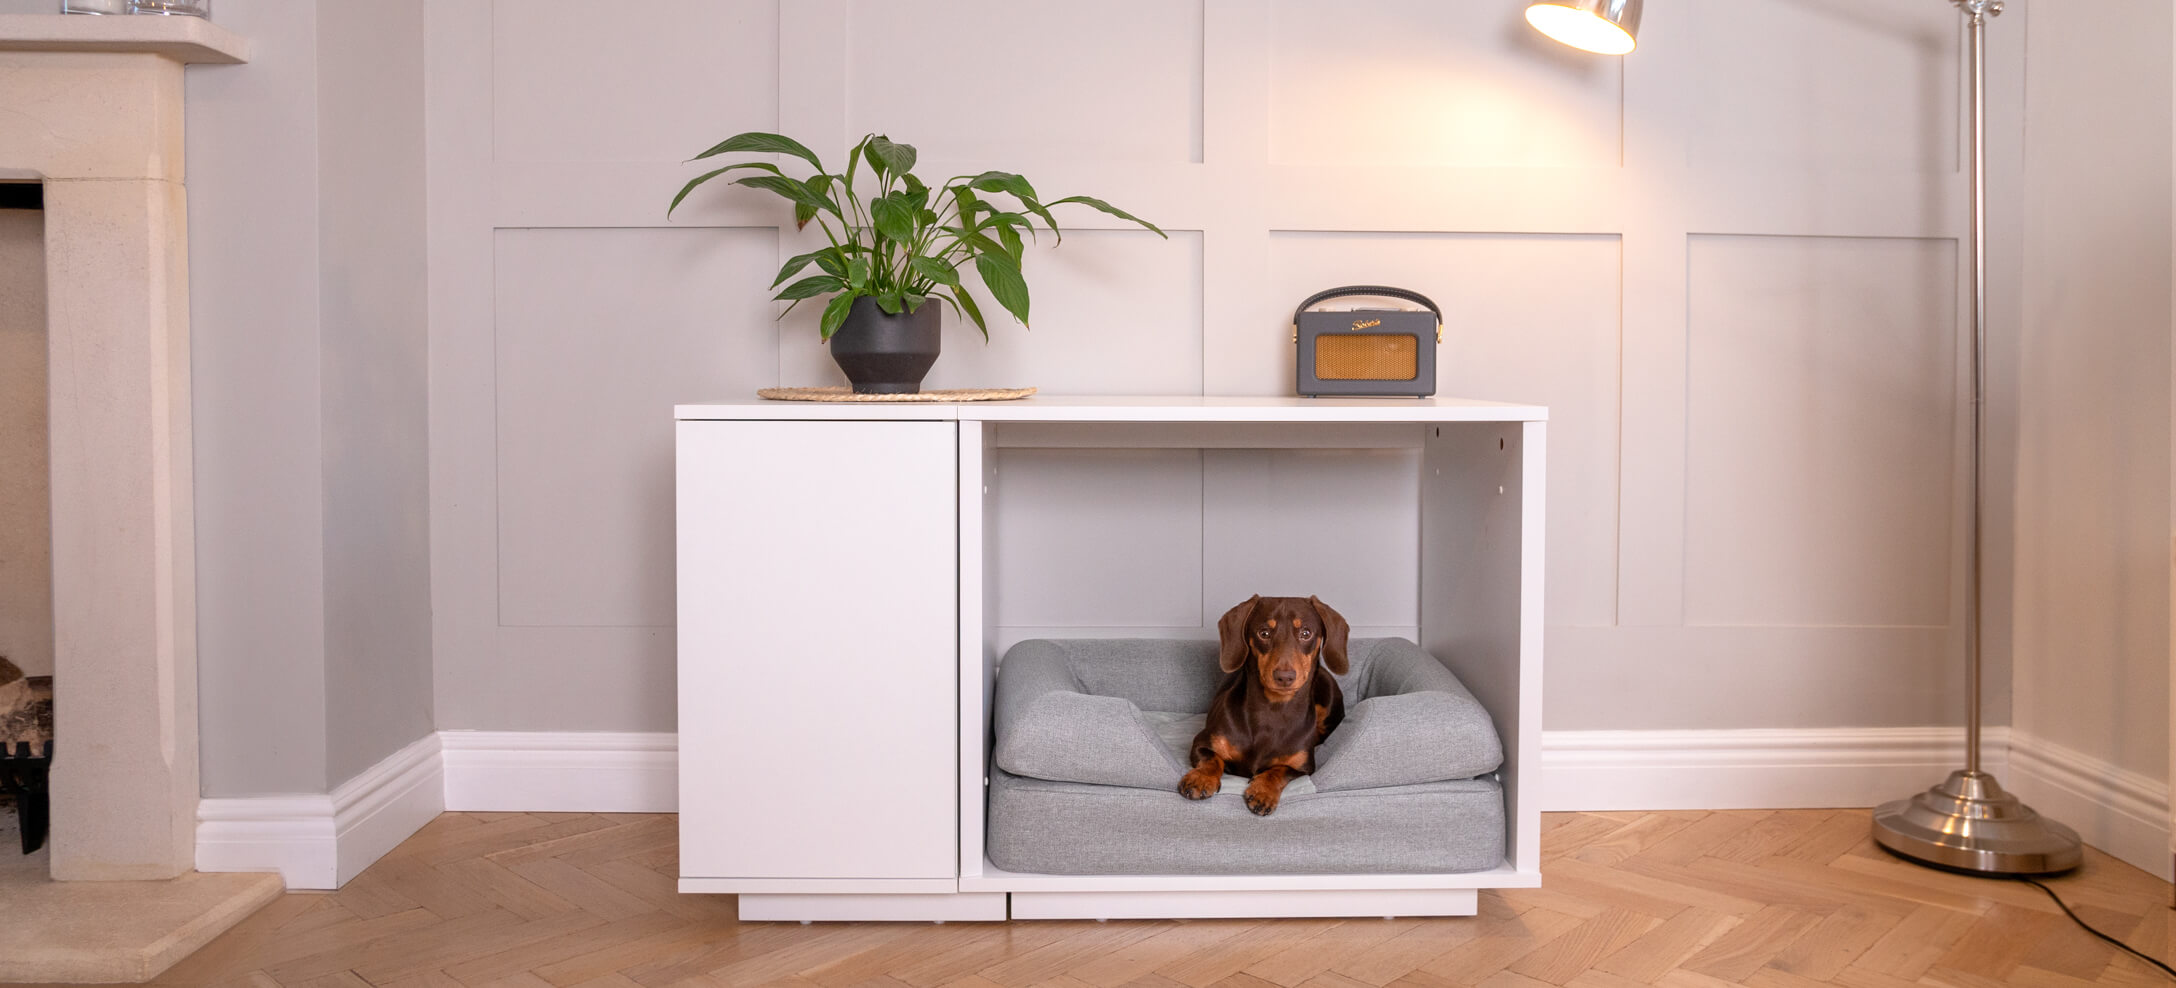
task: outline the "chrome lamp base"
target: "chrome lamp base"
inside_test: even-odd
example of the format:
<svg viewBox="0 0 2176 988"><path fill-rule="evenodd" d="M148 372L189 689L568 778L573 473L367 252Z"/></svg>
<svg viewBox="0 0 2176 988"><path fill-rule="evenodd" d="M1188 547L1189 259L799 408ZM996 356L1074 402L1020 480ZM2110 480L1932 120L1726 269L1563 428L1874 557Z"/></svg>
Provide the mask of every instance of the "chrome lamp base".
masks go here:
<svg viewBox="0 0 2176 988"><path fill-rule="evenodd" d="M2071 870L2082 862L2081 840L2072 829L2043 817L2001 788L1991 774L1962 770L1951 773L1943 783L1908 799L1882 804L1873 813L1873 837L1881 846L1904 857L1946 869L1994 875L2037 875Z"/></svg>

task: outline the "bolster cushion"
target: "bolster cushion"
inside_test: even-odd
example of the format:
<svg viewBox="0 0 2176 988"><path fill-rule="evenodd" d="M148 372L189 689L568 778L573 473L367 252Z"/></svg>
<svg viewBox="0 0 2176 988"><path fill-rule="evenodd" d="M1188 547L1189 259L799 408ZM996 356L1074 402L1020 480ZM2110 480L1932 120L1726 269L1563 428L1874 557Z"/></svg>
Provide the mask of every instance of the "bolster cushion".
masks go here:
<svg viewBox="0 0 2176 988"><path fill-rule="evenodd" d="M1173 788L1184 769L1134 702L1120 697L1089 694L1071 671L1063 650L1047 642L1024 642L1006 655L998 685L995 763L1008 773L1053 781L1160 789Z"/></svg>
<svg viewBox="0 0 2176 988"><path fill-rule="evenodd" d="M1346 717L1316 751L1316 788L1324 792L1419 784L1484 776L1502 765L1502 747L1489 714L1454 675L1426 651L1408 640L1391 638L1370 641L1365 655L1364 678L1356 692L1348 686Z"/></svg>

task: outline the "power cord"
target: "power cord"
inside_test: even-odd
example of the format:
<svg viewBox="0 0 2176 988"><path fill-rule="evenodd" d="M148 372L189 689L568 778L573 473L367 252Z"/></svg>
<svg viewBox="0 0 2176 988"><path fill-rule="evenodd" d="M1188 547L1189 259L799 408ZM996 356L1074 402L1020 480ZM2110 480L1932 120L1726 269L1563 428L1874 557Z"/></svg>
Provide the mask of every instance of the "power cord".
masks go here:
<svg viewBox="0 0 2176 988"><path fill-rule="evenodd" d="M2017 880L2040 889L2077 925L2092 935L2154 966L2176 980L2176 968L2142 952L2088 924L2071 909L2051 887L2029 876L2013 876Z"/></svg>

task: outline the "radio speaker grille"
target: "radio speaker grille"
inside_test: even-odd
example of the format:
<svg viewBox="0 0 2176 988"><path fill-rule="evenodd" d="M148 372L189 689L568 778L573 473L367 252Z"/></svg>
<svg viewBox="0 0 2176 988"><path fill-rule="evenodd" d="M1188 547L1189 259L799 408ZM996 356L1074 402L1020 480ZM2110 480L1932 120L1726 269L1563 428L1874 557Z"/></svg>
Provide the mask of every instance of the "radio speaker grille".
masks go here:
<svg viewBox="0 0 2176 988"><path fill-rule="evenodd" d="M1392 381L1414 380L1418 373L1418 337L1402 334L1350 334L1316 336L1315 377L1319 380Z"/></svg>

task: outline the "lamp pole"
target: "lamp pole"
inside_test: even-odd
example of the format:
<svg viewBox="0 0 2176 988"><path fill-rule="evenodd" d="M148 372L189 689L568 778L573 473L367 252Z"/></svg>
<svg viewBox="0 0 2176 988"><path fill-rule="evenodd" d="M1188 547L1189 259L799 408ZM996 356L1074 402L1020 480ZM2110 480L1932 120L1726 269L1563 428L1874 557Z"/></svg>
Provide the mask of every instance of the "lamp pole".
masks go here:
<svg viewBox="0 0 2176 988"><path fill-rule="evenodd" d="M1878 844L1906 858L1943 868L1989 874L2040 874L2074 869L2082 860L2081 842L2074 831L2033 811L1981 770L1981 555L1985 416L1985 78L1984 33L1987 22L2003 10L2002 0L1951 0L1966 18L1970 75L1971 315L1973 329L1972 380L1972 495L1965 631L1967 706L1965 768L1923 793L1879 806L1873 814L1873 835Z"/></svg>

